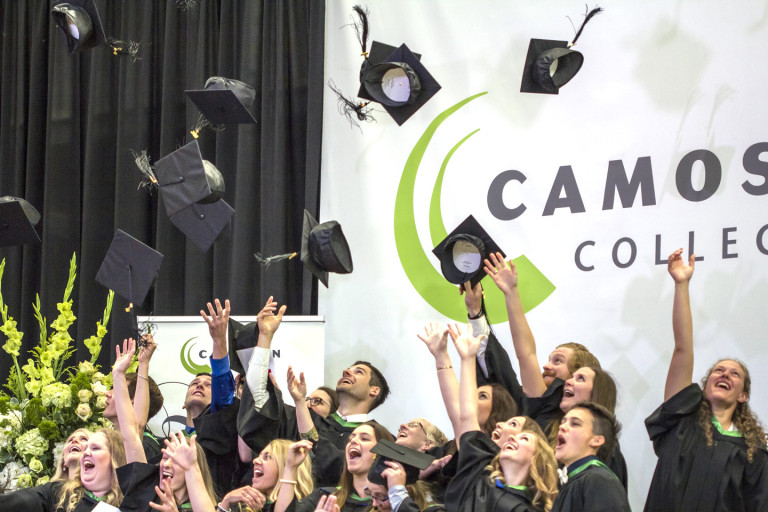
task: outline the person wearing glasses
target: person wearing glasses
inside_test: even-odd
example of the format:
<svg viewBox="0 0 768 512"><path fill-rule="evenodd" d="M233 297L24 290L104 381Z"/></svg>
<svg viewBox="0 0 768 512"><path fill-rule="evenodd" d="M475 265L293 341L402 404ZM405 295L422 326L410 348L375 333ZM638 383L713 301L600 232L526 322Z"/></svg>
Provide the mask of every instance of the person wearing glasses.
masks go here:
<svg viewBox="0 0 768 512"><path fill-rule="evenodd" d="M306 397L307 404L310 410L325 418L337 411L339 403L336 391L326 386L321 386Z"/></svg>

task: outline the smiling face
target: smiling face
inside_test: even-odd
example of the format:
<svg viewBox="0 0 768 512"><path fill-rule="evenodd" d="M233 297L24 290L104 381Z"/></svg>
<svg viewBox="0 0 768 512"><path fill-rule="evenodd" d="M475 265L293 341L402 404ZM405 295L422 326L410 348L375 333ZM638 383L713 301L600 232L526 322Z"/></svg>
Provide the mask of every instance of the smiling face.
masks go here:
<svg viewBox="0 0 768 512"><path fill-rule="evenodd" d="M704 393L707 400L712 404L726 407L730 407L747 401L749 397L745 390L745 371L741 364L736 361L730 360L721 360L712 369L706 382Z"/></svg>
<svg viewBox="0 0 768 512"><path fill-rule="evenodd" d="M329 416L331 409L331 398L326 392L321 389L317 389L307 396L307 403L308 407L319 415L325 418Z"/></svg>
<svg viewBox="0 0 768 512"><path fill-rule="evenodd" d="M274 453L273 454L269 446L266 446L261 452L253 461L253 473L252 486L267 496L277 484L279 477L278 463Z"/></svg>
<svg viewBox="0 0 768 512"><path fill-rule="evenodd" d="M407 423L401 424L398 431L397 437L395 442L400 445L419 451L425 451L434 445L428 438L426 428L430 424L421 418L417 418Z"/></svg>
<svg viewBox="0 0 768 512"><path fill-rule="evenodd" d="M506 442L501 446L500 459L502 467L506 467L515 466L521 468L530 467L537 447L537 436L530 431L525 431L509 436Z"/></svg>
<svg viewBox="0 0 768 512"><path fill-rule="evenodd" d="M88 431L83 429L78 429L69 436L64 445L61 460L61 466L68 475L70 479L74 477L75 469L79 466L81 457L89 439L90 435Z"/></svg>
<svg viewBox="0 0 768 512"><path fill-rule="evenodd" d="M346 456L347 469L354 475L360 475L367 474L372 464L375 456L370 450L378 443L373 428L369 425L361 425L352 432L347 443L345 452Z"/></svg>
<svg viewBox="0 0 768 512"><path fill-rule="evenodd" d="M497 444L501 449L511 436L521 433L525 422L525 418L521 416L510 418L510 419L504 422L498 422L495 428L491 434L491 438L495 444Z"/></svg>
<svg viewBox="0 0 768 512"><path fill-rule="evenodd" d="M556 377L566 381L572 376L568 366L569 361L573 355L573 349L566 347L558 347L550 354L549 359L543 366L543 370L542 375L544 379L546 386L549 387Z"/></svg>
<svg viewBox="0 0 768 512"><path fill-rule="evenodd" d="M102 432L90 435L80 459L80 478L83 486L97 496L101 496L110 490L111 486L113 471L111 455L107 438Z"/></svg>
<svg viewBox="0 0 768 512"><path fill-rule="evenodd" d="M493 390L491 386L487 385L478 387L478 422L481 427L486 424L491 413L493 402Z"/></svg>
<svg viewBox="0 0 768 512"><path fill-rule="evenodd" d="M184 470L181 466L175 463L168 455L164 454L159 466L160 485L161 489L166 490L170 488L177 497L186 495L186 484Z"/></svg>
<svg viewBox="0 0 768 512"><path fill-rule="evenodd" d="M344 370L342 376L337 382L336 389L337 393L344 393L358 400L365 400L370 394L373 388L370 386L371 370L366 365L356 364Z"/></svg>
<svg viewBox="0 0 768 512"><path fill-rule="evenodd" d="M560 409L565 412L569 411L575 404L584 401L590 401L594 385L595 375L595 371L587 367L576 370L571 378L566 381L563 390L563 395L560 405Z"/></svg>
<svg viewBox="0 0 768 512"><path fill-rule="evenodd" d="M192 380L188 387L185 399L184 407L185 409L196 408L203 408L209 404L211 400L211 377L208 375L199 375Z"/></svg>
<svg viewBox="0 0 768 512"><path fill-rule="evenodd" d="M589 455L595 455L600 447L605 441L604 436L593 435L593 416L590 411L580 408L575 408L567 412L562 421L559 429L555 451L557 460L567 466L580 459Z"/></svg>

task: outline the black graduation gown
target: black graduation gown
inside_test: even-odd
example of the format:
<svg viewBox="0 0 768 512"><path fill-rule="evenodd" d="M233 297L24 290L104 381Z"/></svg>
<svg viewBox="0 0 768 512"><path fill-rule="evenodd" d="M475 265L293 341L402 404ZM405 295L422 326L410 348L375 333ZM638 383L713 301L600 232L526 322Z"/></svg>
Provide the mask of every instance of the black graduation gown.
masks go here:
<svg viewBox="0 0 768 512"><path fill-rule="evenodd" d="M561 416L560 404L563 395L564 381L557 377L550 385L541 397L525 397L524 404L523 413L535 420L546 434L549 434L550 423L554 421L558 421ZM605 463L613 472L622 484L626 492L628 488L628 472L625 460L621 451L618 441L611 456Z"/></svg>
<svg viewBox="0 0 768 512"><path fill-rule="evenodd" d="M155 464L160 462L162 458L162 448L164 447L164 443L162 439L158 438L147 428L145 428L142 438L142 444L147 462L151 464Z"/></svg>
<svg viewBox="0 0 768 512"><path fill-rule="evenodd" d="M159 484L159 465L137 462L133 462L119 468L116 471L124 497L120 507L121 512L148 512L153 510L149 505L150 501L159 503L159 499L155 491L154 487Z"/></svg>
<svg viewBox="0 0 768 512"><path fill-rule="evenodd" d="M492 331L488 337L484 359L485 364L488 371L488 376L486 378L478 361L476 364L477 368L477 383L478 387L492 383L497 383L503 386L510 394L518 407L518 411L523 411L523 406L524 394L517 375L512 366L508 353L502 346Z"/></svg>
<svg viewBox="0 0 768 512"><path fill-rule="evenodd" d="M210 412L210 408L206 408L203 413L193 420L197 437L197 442L203 449L207 460L216 494L222 496L240 486L241 468L238 451L237 428L237 419L240 407L240 400L235 399L233 403L213 413Z"/></svg>
<svg viewBox="0 0 768 512"><path fill-rule="evenodd" d="M570 475L567 483L561 487L553 505L552 512L631 512L627 497L626 492L617 478L609 469L599 465L592 465L577 474ZM574 466L580 465L580 460ZM591 460L597 457L590 457ZM694 512L695 508L689 511Z"/></svg>
<svg viewBox="0 0 768 512"><path fill-rule="evenodd" d="M695 384L691 384L662 404L645 422L658 460L644 510L653 512L682 511L715 512L727 510L732 512L749 511L768 511L768 454L763 448L754 454L753 462L749 463L746 457L747 447L743 438L725 435L714 429L712 446L707 446L704 432L698 424L698 412L703 396L701 388Z"/></svg>
<svg viewBox="0 0 768 512"><path fill-rule="evenodd" d="M463 434L460 440L458 471L448 485L445 496L446 510L452 512L542 512L541 508L532 504L526 491L507 487L499 487L490 482L485 468L498 453L500 449L487 435L480 431L471 431Z"/></svg>
<svg viewBox="0 0 768 512"><path fill-rule="evenodd" d="M5 494L0 494L0 511L29 512L59 512L65 509L55 508L59 499L58 491L63 482L57 481L26 489L21 489L11 493ZM74 512L89 512L93 510L98 503L98 501L85 494L76 507Z"/></svg>
<svg viewBox="0 0 768 512"><path fill-rule="evenodd" d="M336 492L336 487L322 487L316 489L304 499L299 501L295 500L289 505L286 512L314 512L315 509L321 497ZM372 501L369 497L362 499L354 495L348 497L344 504L339 504L340 508L340 512L364 512L370 508Z"/></svg>
<svg viewBox="0 0 768 512"><path fill-rule="evenodd" d="M294 407L283 403L281 392L269 380L267 387L269 398L259 412L255 410L251 392L244 392L241 399L242 403L237 420L237 429L239 434L252 450L258 453L273 439L300 440ZM342 424L330 417L324 418L310 409L312 420L318 433L319 440L313 444L313 448L310 454L312 458L314 479L317 486L335 486L338 482L344 465L344 450L350 434L360 423Z"/></svg>

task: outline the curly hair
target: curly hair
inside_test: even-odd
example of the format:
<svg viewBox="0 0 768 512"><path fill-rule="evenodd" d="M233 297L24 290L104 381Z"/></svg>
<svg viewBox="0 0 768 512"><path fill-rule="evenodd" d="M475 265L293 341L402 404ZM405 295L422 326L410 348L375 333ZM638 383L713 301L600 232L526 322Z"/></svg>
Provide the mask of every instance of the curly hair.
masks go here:
<svg viewBox="0 0 768 512"><path fill-rule="evenodd" d="M743 437L747 445L747 460L751 463L756 452L768 443L768 436L760 422L749 406L748 401L738 403L732 417L732 421ZM698 423L703 431L708 446L712 446L714 442L713 436L714 429L712 421L713 413L710 402L703 396L697 415ZM701 388L705 391L707 382L715 367L723 361L732 361L740 365L743 371L744 392L749 396L751 389L751 377L745 364L738 359L720 359L711 367L701 382Z"/></svg>
<svg viewBox="0 0 768 512"><path fill-rule="evenodd" d="M532 433L536 439L536 447L530 467L527 484L533 493L531 500L533 505L538 505L545 510L551 509L558 491L557 461L554 452L540 428L528 430L524 428L523 432ZM485 468L489 473L488 477L492 486L498 481L505 482L500 463L501 452L493 458L489 465Z"/></svg>

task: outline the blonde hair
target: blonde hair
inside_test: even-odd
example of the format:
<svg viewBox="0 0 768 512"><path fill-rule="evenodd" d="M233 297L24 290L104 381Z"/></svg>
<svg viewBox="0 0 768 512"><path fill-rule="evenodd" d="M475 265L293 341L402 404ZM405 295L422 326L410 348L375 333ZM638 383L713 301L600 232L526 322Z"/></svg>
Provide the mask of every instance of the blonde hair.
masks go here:
<svg viewBox="0 0 768 512"><path fill-rule="evenodd" d="M63 452L56 464L56 469L51 481L64 481L69 480L68 468L64 465L64 455ZM85 434L88 437L90 437L91 433L88 429L84 428L77 429L67 436L67 439L72 436L79 433Z"/></svg>
<svg viewBox="0 0 768 512"><path fill-rule="evenodd" d="M269 450L275 458L278 471L278 481L266 498L270 501L276 501L280 488L284 484L280 481L283 477L283 472L289 448L295 442L287 439L274 439L264 448ZM314 491L314 484L312 476L312 465L310 457L308 455L296 470L296 480L297 484L294 487L294 494L297 500L303 499ZM243 507L243 510L250 512L257 512L249 507Z"/></svg>
<svg viewBox="0 0 768 512"><path fill-rule="evenodd" d="M533 505L539 505L547 511L551 509L558 491L557 483L558 479L557 472L558 464L553 450L540 428L538 429L526 429L522 431L533 434L536 439L536 448L532 460L526 484L529 488L532 495L531 500ZM500 462L501 453L498 453L485 469L490 472L489 477L491 484L495 486L496 480L505 481Z"/></svg>
<svg viewBox="0 0 768 512"><path fill-rule="evenodd" d="M103 496L101 500L113 506L118 507L122 501L123 495L119 485L115 469L126 464L126 458L122 439L119 432L112 429L101 429L92 435L102 433L106 439L111 461L111 477L110 488ZM81 466L78 466L73 479L66 481L60 488L58 502L56 506L56 510L63 510L66 512L73 512L78 505L86 491L80 479Z"/></svg>

